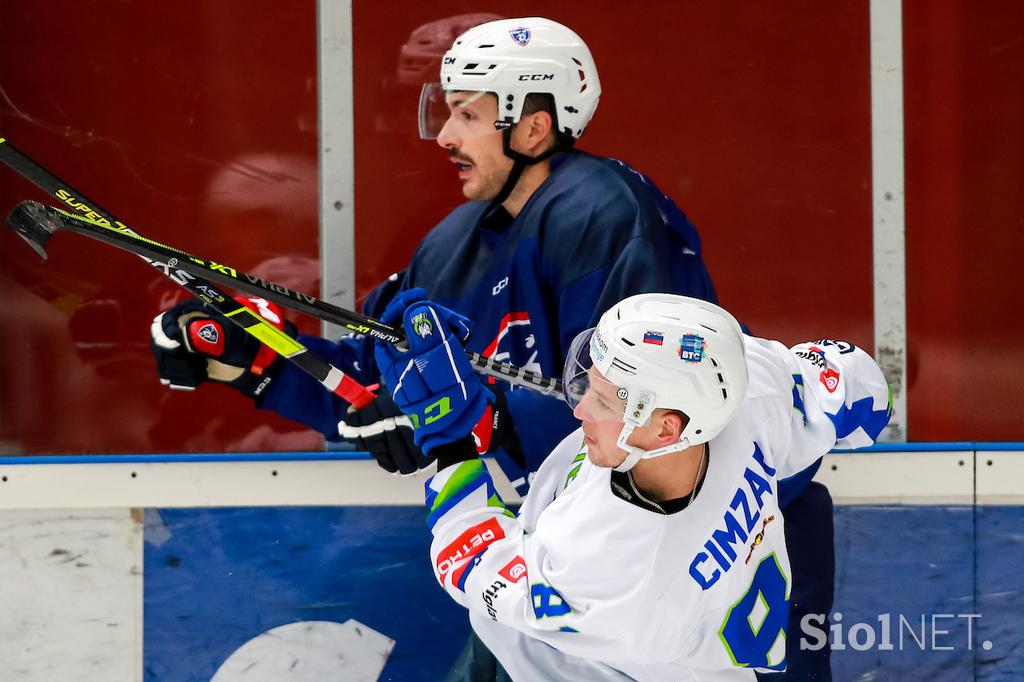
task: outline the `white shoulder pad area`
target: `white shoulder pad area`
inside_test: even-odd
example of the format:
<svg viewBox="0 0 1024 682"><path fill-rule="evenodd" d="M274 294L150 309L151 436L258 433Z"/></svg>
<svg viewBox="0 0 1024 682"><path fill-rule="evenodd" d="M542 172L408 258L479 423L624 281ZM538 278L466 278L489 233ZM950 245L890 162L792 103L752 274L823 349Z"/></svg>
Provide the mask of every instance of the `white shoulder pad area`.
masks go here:
<svg viewBox="0 0 1024 682"><path fill-rule="evenodd" d="M794 375L794 381L800 384L804 416L808 420L817 409L832 422L836 433L836 448L856 448L872 445L891 417L891 394L887 381L873 358L857 346L845 341L822 339L799 344L790 350L800 373L799 379Z"/></svg>
<svg viewBox="0 0 1024 682"><path fill-rule="evenodd" d="M806 342L789 349L779 342L748 336L745 340L750 379L745 402L760 425L760 433L772 443L776 462L782 477L798 472L834 448L859 448L872 444L890 418L890 395L887 382L873 359L861 349L847 342L830 340Z"/></svg>

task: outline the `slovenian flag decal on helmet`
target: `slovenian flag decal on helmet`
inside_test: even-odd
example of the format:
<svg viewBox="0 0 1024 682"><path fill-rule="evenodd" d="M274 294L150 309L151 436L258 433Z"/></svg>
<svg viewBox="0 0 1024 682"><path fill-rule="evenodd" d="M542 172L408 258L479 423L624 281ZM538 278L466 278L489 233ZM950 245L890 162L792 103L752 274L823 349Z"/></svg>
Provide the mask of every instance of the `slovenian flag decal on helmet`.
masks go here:
<svg viewBox="0 0 1024 682"><path fill-rule="evenodd" d="M643 339L643 343L661 346L664 340L664 336L662 333L653 331L645 331Z"/></svg>
<svg viewBox="0 0 1024 682"><path fill-rule="evenodd" d="M521 46L526 46L531 38L531 32L529 28L521 27L520 27L509 30L510 35L515 42Z"/></svg>
<svg viewBox="0 0 1024 682"><path fill-rule="evenodd" d="M685 334L680 340L679 357L683 360L689 362L698 363L702 361L706 343L703 337L695 334Z"/></svg>

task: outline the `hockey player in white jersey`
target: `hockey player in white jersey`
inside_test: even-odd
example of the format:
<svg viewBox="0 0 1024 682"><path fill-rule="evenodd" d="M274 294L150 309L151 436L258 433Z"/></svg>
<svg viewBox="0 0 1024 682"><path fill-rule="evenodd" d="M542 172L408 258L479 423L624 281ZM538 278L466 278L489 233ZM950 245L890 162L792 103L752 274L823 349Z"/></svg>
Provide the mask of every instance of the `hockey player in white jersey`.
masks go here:
<svg viewBox="0 0 1024 682"><path fill-rule="evenodd" d="M517 517L504 506L475 450L470 431L491 395L470 369L460 346L468 320L429 301L412 302L402 316L411 343L407 353L381 344L376 357L398 405L417 423L417 442L438 454L438 471L426 485L434 575L452 598L470 610L472 627L514 680L738 681L785 669L787 653L799 656L799 648L787 645L787 624L792 580L776 484L834 448L870 445L888 421L891 409L887 383L871 357L851 343L823 340L786 348L779 343L745 335L729 312L705 301L669 294L643 294L621 301L602 316L596 328L579 334L567 357L565 394L582 426L560 443L543 464Z"/></svg>

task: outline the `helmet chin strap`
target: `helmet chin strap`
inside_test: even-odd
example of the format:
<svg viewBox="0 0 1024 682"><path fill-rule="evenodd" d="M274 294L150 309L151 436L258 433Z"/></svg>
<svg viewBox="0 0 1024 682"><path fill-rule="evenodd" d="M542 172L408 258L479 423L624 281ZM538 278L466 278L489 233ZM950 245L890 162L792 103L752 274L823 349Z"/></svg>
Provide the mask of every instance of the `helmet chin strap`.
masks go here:
<svg viewBox="0 0 1024 682"><path fill-rule="evenodd" d="M690 446L689 440L684 438L677 442L663 447L648 451L638 447L627 444L628 439L636 425L625 422L617 440L617 446L627 452L627 456L614 470L620 472L626 472L630 470L642 459L649 459L684 450Z"/></svg>
<svg viewBox="0 0 1024 682"><path fill-rule="evenodd" d="M491 201L486 213L490 213L508 198L520 179L526 167L534 165L562 151L567 151L573 147L574 138L561 134L556 135L556 143L550 148L536 157L531 157L511 149L511 137L513 128L517 124L511 124L502 131L503 151L505 155L513 160L513 166L502 187L497 194Z"/></svg>

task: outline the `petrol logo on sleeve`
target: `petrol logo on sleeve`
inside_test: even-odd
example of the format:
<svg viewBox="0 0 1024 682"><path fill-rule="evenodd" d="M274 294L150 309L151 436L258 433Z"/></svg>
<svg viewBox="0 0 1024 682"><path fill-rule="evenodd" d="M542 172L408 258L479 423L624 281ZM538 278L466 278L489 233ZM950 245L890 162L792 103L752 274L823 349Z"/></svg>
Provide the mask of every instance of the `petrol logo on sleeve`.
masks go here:
<svg viewBox="0 0 1024 682"><path fill-rule="evenodd" d="M527 575L527 569L524 558L517 555L503 568L497 573L514 584Z"/></svg>
<svg viewBox="0 0 1024 682"><path fill-rule="evenodd" d="M460 535L439 553L436 560L436 567L442 584L446 576L463 560L480 553L495 541L505 537L504 531L496 518L492 517L485 521L469 528Z"/></svg>

